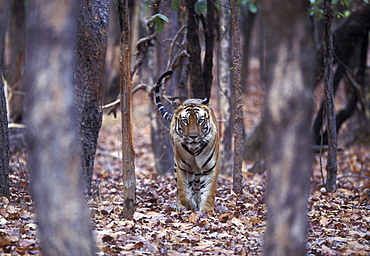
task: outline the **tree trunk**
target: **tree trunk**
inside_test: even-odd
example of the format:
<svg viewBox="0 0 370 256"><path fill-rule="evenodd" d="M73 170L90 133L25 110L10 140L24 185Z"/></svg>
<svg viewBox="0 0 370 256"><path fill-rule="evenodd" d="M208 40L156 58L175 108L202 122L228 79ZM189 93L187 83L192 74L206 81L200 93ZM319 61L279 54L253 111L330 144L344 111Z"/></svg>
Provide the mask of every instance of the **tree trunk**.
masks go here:
<svg viewBox="0 0 370 256"><path fill-rule="evenodd" d="M174 156L169 134L169 129L170 123L167 121L158 113L156 104L151 100L151 114L151 135L153 152L155 156L155 166L158 174L165 175L169 173L173 173L174 161ZM153 15L160 13L166 15L171 21L171 26L165 26L164 30L160 33L156 33L156 40L165 43L168 38L174 38L179 28L177 20L178 20L178 16L170 6L165 4L161 1L159 1L153 11ZM153 65L157 68L152 71L152 78L158 78L165 70L172 69L167 65L171 61L169 58L169 48L167 45L170 42L168 41L164 48L162 43L157 44L152 48L154 56ZM172 96L175 95L176 81L172 75L171 84L166 87L165 91L168 96ZM170 103L164 101L163 103L166 109L173 109ZM151 78L149 84L153 84L156 82ZM153 99L153 95L150 95L150 100Z"/></svg>
<svg viewBox="0 0 370 256"><path fill-rule="evenodd" d="M213 0L207 0L207 8L206 19L202 19L203 26L204 30L205 42L205 50L203 64L202 75L204 86L204 90L205 96L201 98L204 98L208 96L211 97L211 88L213 80L213 55L214 45L215 29L216 25L214 15L215 17L215 4Z"/></svg>
<svg viewBox="0 0 370 256"><path fill-rule="evenodd" d="M10 17L8 30L6 52L7 58L4 60L3 71L4 76L10 88L8 100L10 120L21 124L24 110L24 102L25 98L23 88L23 77L25 42L24 44L25 34L25 27L26 3L22 0L8 1L11 5Z"/></svg>
<svg viewBox="0 0 370 256"><path fill-rule="evenodd" d="M265 73L261 74L266 82L267 90L263 115L263 121L265 154L268 168L267 191L266 197L267 209L267 221L263 255L305 255L307 230L307 208L309 189L309 179L312 161L311 146L311 132L310 125L312 116L313 98L312 87L314 71L314 54L307 21L307 1L283 1L265 0L262 4L261 14L264 30Z"/></svg>
<svg viewBox="0 0 370 256"><path fill-rule="evenodd" d="M243 48L242 55L242 60L243 62L241 74L242 76L243 92L246 93L247 91L247 86L249 71L250 52L251 44L251 38L252 30L256 14L249 11L247 5L248 4L245 4L241 6L242 25L242 33L243 39L242 50Z"/></svg>
<svg viewBox="0 0 370 256"><path fill-rule="evenodd" d="M8 123L7 108L4 86L2 77L3 69L3 58L5 39L6 30L8 22L10 2L7 0L0 0L0 197L4 196L10 198L9 177L9 162L10 158L9 139Z"/></svg>
<svg viewBox="0 0 370 256"><path fill-rule="evenodd" d="M10 198L9 175L9 162L10 158L9 137L8 122L6 101L2 76L2 66L0 63L0 197L5 197ZM1 4L2 1L0 1L0 17L5 17L4 13L2 9L7 6Z"/></svg>
<svg viewBox="0 0 370 256"><path fill-rule="evenodd" d="M242 170L242 165L243 161L242 157L243 147L243 108L242 101L241 66L241 49L240 28L239 24L238 1L236 0L231 0L230 3L231 10L232 44L232 62L233 66L232 68L233 72L232 81L233 101L234 111L234 156L233 179L233 191L238 194L242 194L243 190L242 181L243 181Z"/></svg>
<svg viewBox="0 0 370 256"><path fill-rule="evenodd" d="M29 8L27 22L28 26L27 31L25 78L27 92L26 139L29 152L28 158L31 177L31 189L34 200L39 234L41 241L43 255L94 255L94 243L91 231L89 211L84 199L81 183L79 149L77 125L74 110L74 81L73 76L75 64L78 11L81 5L79 1L72 0L60 1L39 0L33 1Z"/></svg>
<svg viewBox="0 0 370 256"><path fill-rule="evenodd" d="M220 165L219 169L221 174L226 174L231 175L233 167L233 153L232 142L234 117L231 102L232 93L231 90L231 77L230 73L231 63L231 56L230 23L227 22L230 18L228 6L229 6L229 0L224 0L220 3L224 8L221 8L220 29L221 39L218 54L218 71L220 91L219 95L222 124L223 136L220 151L220 158L219 156Z"/></svg>
<svg viewBox="0 0 370 256"><path fill-rule="evenodd" d="M326 191L329 192L334 192L336 188L336 184L337 164L336 160L337 152L337 135L335 118L334 107L334 101L333 78L333 43L331 30L332 28L333 12L331 4L331 0L324 0L324 38L325 42L324 51L324 85L326 108L326 113L328 130L328 156L326 170L327 170Z"/></svg>
<svg viewBox="0 0 370 256"><path fill-rule="evenodd" d="M132 90L131 75L130 56L131 52L130 47L130 26L129 19L128 0L118 0L119 21L120 27L120 81L121 103L122 127L122 159L123 187L124 201L123 218L132 219L136 208L136 194L135 161L135 154L133 146L133 140L132 136L133 132L132 127Z"/></svg>
<svg viewBox="0 0 370 256"><path fill-rule="evenodd" d="M324 116L324 111L325 99L322 100L319 110L317 112L316 117L313 124L313 128L314 142L317 146L322 144L327 145L327 137L324 137L325 133L323 135L322 130L322 128ZM335 74L334 73L333 80L333 94L335 95L336 92L339 86L339 84L342 78L345 73L346 69L349 64L349 56L345 58L344 58L341 63L338 63Z"/></svg>
<svg viewBox="0 0 370 256"><path fill-rule="evenodd" d="M206 95L202 73L201 52L199 36L199 21L200 23L199 15L195 11L194 6L197 0L187 0L186 3L188 13L187 30L187 50L189 55L190 75L189 77L190 81L192 95L190 96L194 98L199 98L203 99L210 95Z"/></svg>
<svg viewBox="0 0 370 256"><path fill-rule="evenodd" d="M84 188L85 194L90 194L93 170L98 136L102 122L102 109L101 111L105 60L107 45L108 28L109 22L110 0L92 0L84 2L79 18L79 24L77 44L77 48L78 58L76 72L76 101L79 124L81 147L80 158L81 156L81 171L83 178Z"/></svg>
<svg viewBox="0 0 370 256"><path fill-rule="evenodd" d="M333 38L336 38L333 42L333 49L335 58L333 63L340 61L348 55L361 40L365 32L369 30L370 26L370 4L362 3L356 11L351 14L348 18L343 20L341 24L339 24L333 33ZM318 63L316 71L316 84L320 81L323 75L324 67L324 53L325 43L324 41L321 47L317 52Z"/></svg>
<svg viewBox="0 0 370 256"><path fill-rule="evenodd" d="M370 5L364 3L359 5L356 11L352 13L349 17L341 22L333 33L334 39L332 49L334 51L333 56L334 54L333 64L339 60L333 80L333 91L334 95L342 78L345 73L347 68L350 67L356 47L363 41L360 39L368 37L368 31L370 27ZM328 135L326 130L322 135L321 131L323 122L325 100L323 100L320 108L316 115L316 117L313 125L314 135L314 141L316 145L324 144L328 144ZM316 78L315 85L324 77L324 59L325 39L317 52L318 64L316 70ZM339 131L340 124L353 112L353 106L349 101L347 110L338 114L336 124L337 122L337 131ZM356 63L356 69L358 64Z"/></svg>

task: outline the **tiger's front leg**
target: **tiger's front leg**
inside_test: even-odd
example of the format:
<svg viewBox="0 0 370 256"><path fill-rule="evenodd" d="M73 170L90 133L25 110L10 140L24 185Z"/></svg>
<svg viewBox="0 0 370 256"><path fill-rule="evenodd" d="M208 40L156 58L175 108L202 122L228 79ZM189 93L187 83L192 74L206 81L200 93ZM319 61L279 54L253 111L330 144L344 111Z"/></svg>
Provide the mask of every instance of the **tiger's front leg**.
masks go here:
<svg viewBox="0 0 370 256"><path fill-rule="evenodd" d="M193 196L192 189L192 175L187 172L175 167L175 171L177 190L177 197L176 202L177 206L177 210L180 211L186 208L186 209L193 210L199 210L199 206L196 202Z"/></svg>
<svg viewBox="0 0 370 256"><path fill-rule="evenodd" d="M199 207L200 211L210 212L214 212L214 204L216 195L217 187L217 173L215 172L209 175L205 175L201 177L200 182L200 200Z"/></svg>

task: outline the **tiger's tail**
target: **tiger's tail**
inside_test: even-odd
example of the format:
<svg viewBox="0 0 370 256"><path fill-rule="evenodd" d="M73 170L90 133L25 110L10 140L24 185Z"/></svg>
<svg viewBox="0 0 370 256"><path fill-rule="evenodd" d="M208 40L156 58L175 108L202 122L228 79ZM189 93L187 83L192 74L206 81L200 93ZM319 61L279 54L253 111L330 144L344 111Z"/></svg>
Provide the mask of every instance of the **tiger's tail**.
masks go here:
<svg viewBox="0 0 370 256"><path fill-rule="evenodd" d="M168 112L164 107L161 101L161 96L159 91L161 84L162 80L167 76L171 75L174 72L172 71L168 71L161 75L161 76L158 80L156 85L155 92L155 102L160 113L166 120L171 121L173 116L172 114L168 113Z"/></svg>

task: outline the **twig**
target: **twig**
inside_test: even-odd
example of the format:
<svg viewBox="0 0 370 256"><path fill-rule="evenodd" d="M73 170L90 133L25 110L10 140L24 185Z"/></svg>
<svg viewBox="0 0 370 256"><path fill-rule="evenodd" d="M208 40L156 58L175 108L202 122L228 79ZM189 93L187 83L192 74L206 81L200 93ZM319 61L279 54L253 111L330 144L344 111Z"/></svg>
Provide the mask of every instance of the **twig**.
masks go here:
<svg viewBox="0 0 370 256"><path fill-rule="evenodd" d="M350 177L358 178L362 178L370 180L370 177L362 175L342 175L344 176L337 177L337 181L338 180L345 178L352 178Z"/></svg>
<svg viewBox="0 0 370 256"><path fill-rule="evenodd" d="M133 95L137 92L141 90L144 90L150 93L154 87L155 86L151 86L144 84L139 84L133 89L132 94ZM112 102L102 106L102 109L107 109L113 107L117 108L116 107L120 102L120 94L118 95L118 99ZM110 113L111 111L107 112Z"/></svg>
<svg viewBox="0 0 370 256"><path fill-rule="evenodd" d="M156 38L156 34L154 31L154 33L149 35L149 36L139 39L137 43L136 44L136 50L137 50L134 56L136 56L136 60L134 65L131 71L131 78L135 74L138 68L142 65L144 58L146 55L147 51L150 46L154 46L154 45L151 41Z"/></svg>
<svg viewBox="0 0 370 256"><path fill-rule="evenodd" d="M178 39L181 33L187 26L185 25L183 25L178 31L172 40L172 43L170 44L169 55L169 60L167 65L167 69L168 69L173 66L170 64L174 62L173 61L169 61L172 59L173 51L174 46L177 45L181 48L183 48L183 44L181 44L177 43L177 39ZM173 70L172 68L171 70Z"/></svg>
<svg viewBox="0 0 370 256"><path fill-rule="evenodd" d="M26 128L26 126L22 124L14 123L9 123L8 126L8 128L14 128L21 129Z"/></svg>

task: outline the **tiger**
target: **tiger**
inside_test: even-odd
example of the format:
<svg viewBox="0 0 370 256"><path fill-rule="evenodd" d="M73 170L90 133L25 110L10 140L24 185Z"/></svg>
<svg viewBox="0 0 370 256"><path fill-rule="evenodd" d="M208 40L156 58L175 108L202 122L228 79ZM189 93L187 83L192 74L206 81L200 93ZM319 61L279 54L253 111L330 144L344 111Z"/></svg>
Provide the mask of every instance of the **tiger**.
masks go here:
<svg viewBox="0 0 370 256"><path fill-rule="evenodd" d="M161 96L159 90L163 79L167 76L171 75L173 71L167 71L158 79L155 90L155 102L158 110L165 120L171 121L169 130L171 142L174 153L174 167L175 179L177 187L176 205L178 212L186 209L194 211L214 212L214 205L217 187L218 169L219 141L219 136L217 120L213 111L208 105L209 101L209 97L203 99L188 99L182 103L177 97L172 100L172 105L174 108L174 113L170 114L164 107L161 101Z"/></svg>

